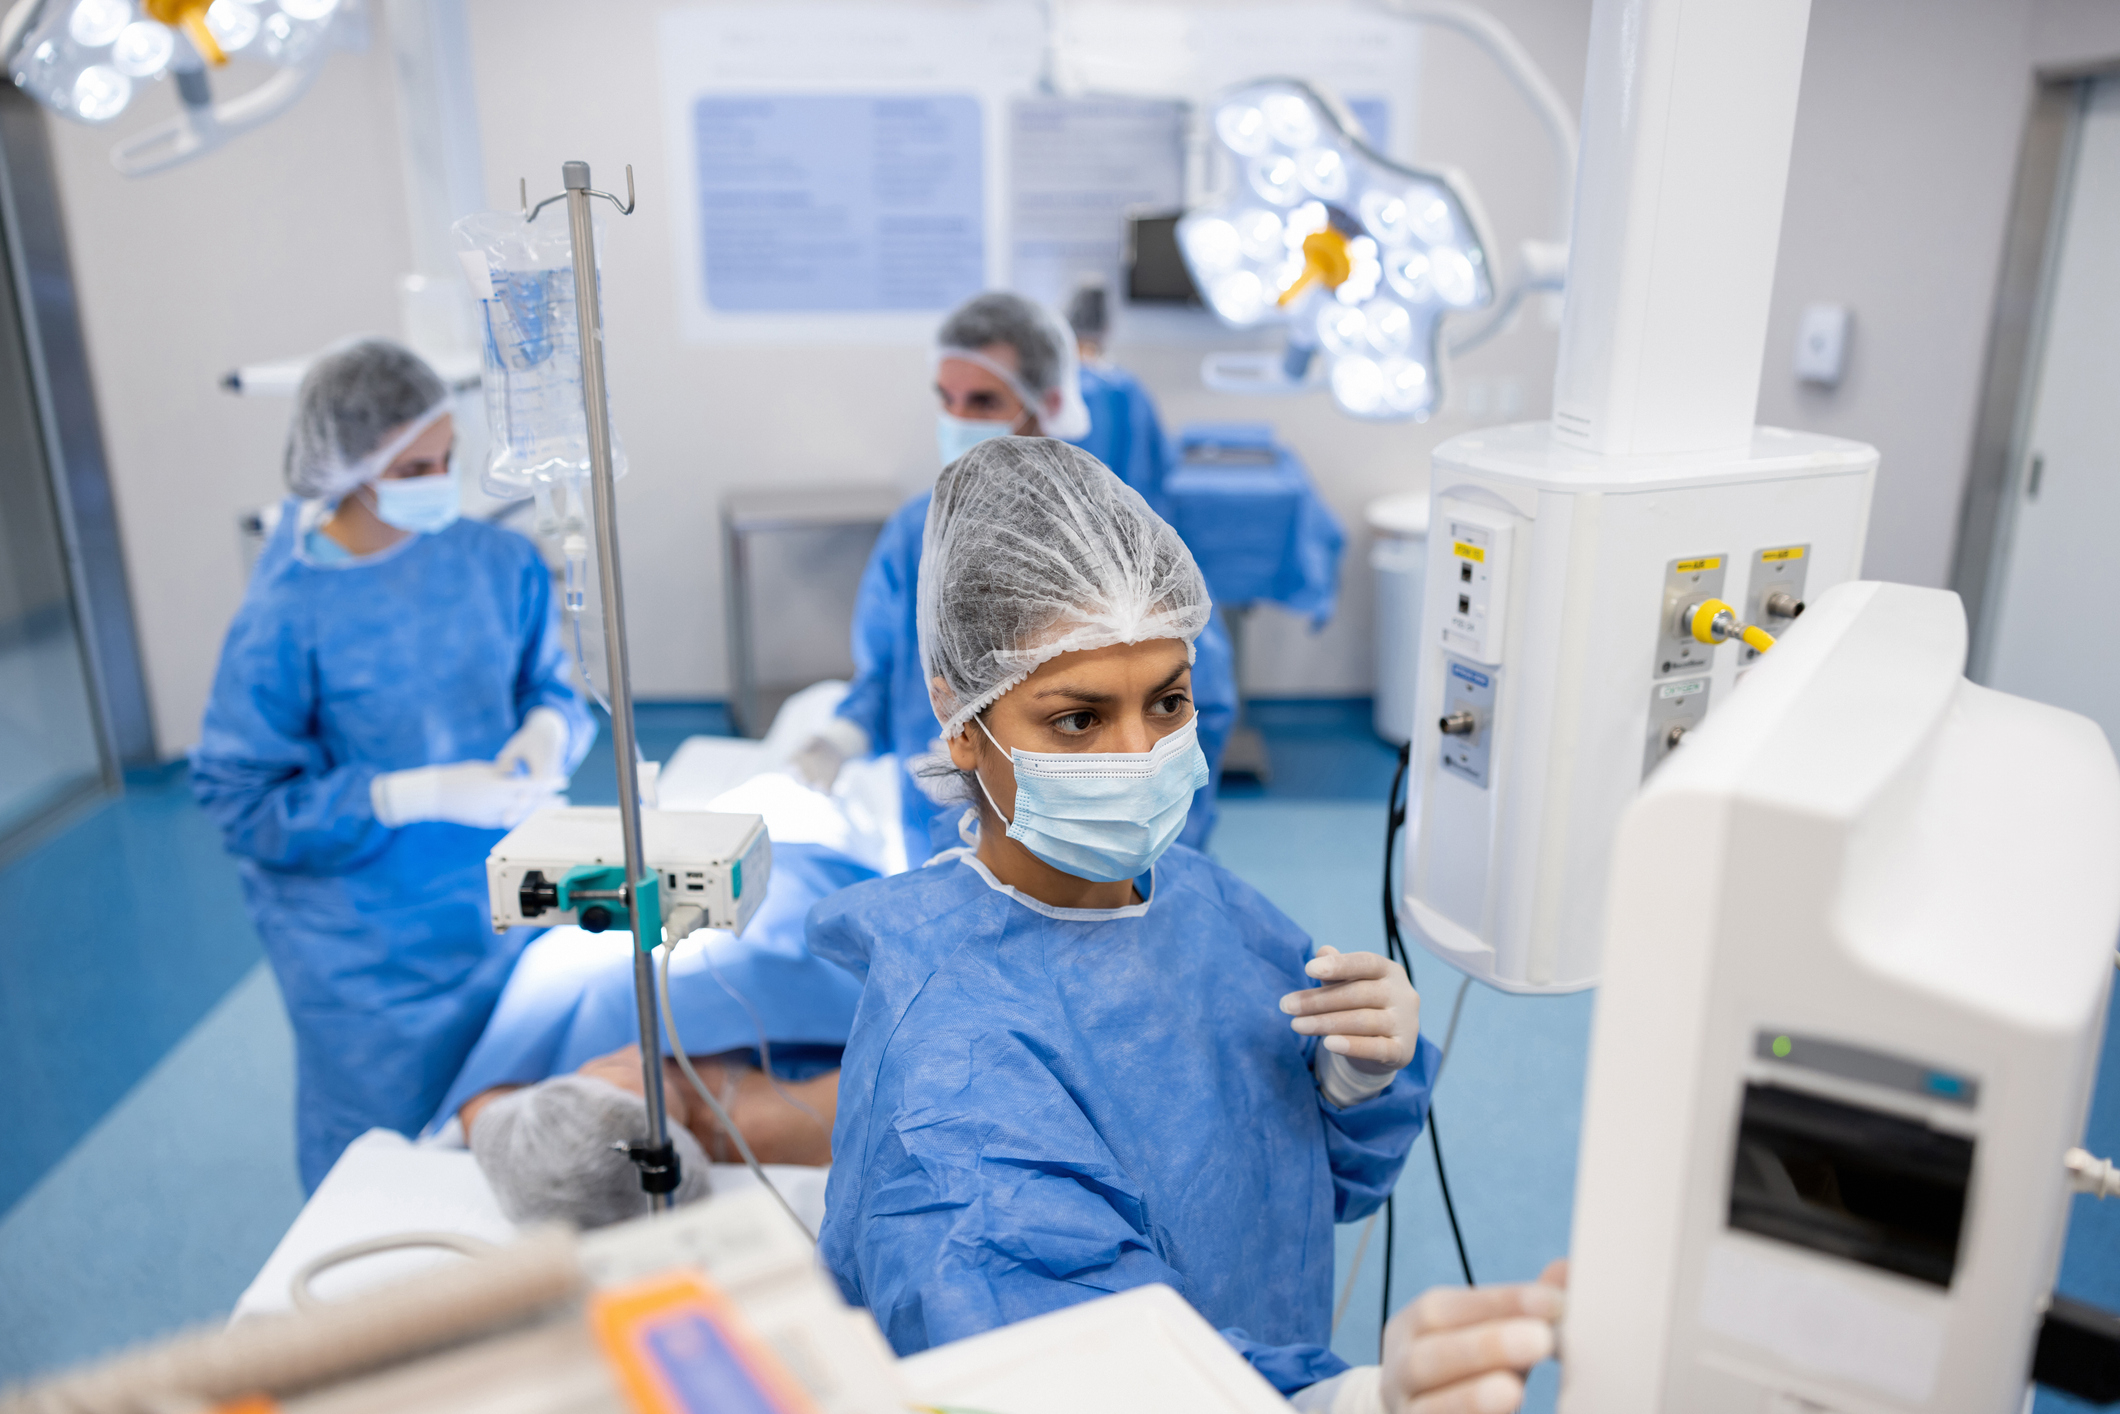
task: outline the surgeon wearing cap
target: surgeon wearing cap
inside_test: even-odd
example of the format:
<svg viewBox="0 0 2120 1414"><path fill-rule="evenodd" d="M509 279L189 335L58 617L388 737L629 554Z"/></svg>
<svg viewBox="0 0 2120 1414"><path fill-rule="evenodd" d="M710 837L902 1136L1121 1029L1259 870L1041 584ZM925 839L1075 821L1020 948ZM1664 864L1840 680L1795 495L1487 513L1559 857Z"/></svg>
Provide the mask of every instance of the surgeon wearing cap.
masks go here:
<svg viewBox="0 0 2120 1414"><path fill-rule="evenodd" d="M795 765L811 783L828 789L845 760L878 751L895 752L900 766L902 811L908 861L916 865L949 842L950 820L934 797L935 778L924 768L942 755L916 641L915 593L931 492L921 492L894 514L875 542L858 593L852 632L856 677L830 725L797 754ZM1054 311L1013 293L987 291L950 313L939 330L933 360L939 462L945 467L987 440L1004 437L1059 437L1079 444L1100 436L1084 406L1075 335ZM1200 634L1194 672L1202 746L1212 769L1190 806L1183 837L1188 844L1203 845L1215 817L1214 784L1236 712L1236 688L1229 640L1217 621ZM1160 493L1161 462L1144 455L1116 470L1151 499Z"/></svg>
<svg viewBox="0 0 2120 1414"><path fill-rule="evenodd" d="M1270 1382L1311 1410L1504 1409L1499 1381L1550 1353L1557 1289L1497 1297L1492 1310L1426 1307L1392 1325L1384 1366L1352 1370L1330 1350L1335 1225L1371 1213L1390 1192L1425 1118L1438 1051L1419 1031L1419 1000L1404 972L1379 954L1318 946L1251 886L1177 840L1192 796L1207 775L1191 686L1209 595L1185 545L1139 496L1085 452L1054 440L1009 437L978 444L942 472L925 525L918 591L919 651L959 789L963 845L905 874L852 885L812 907L809 946L865 979L844 1061L820 1254L849 1299L868 1308L901 1356L1148 1282L1173 1286Z"/></svg>
<svg viewBox="0 0 2120 1414"><path fill-rule="evenodd" d="M312 1191L351 1139L378 1125L412 1135L429 1118L478 1034L530 930L493 933L483 860L500 835L556 796L590 744L594 728L567 679L547 571L530 541L498 527L461 519L446 390L431 368L403 347L376 339L344 345L319 359L301 381L285 459L289 500L227 635L191 768L196 794L239 860L247 903L279 982L297 1039L299 1168Z"/></svg>

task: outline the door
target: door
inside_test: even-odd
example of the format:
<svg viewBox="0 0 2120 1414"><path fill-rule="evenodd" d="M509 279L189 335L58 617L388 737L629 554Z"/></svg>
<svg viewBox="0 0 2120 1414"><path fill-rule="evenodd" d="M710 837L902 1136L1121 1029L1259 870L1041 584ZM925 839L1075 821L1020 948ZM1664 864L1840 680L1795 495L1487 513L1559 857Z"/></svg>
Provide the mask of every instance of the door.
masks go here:
<svg viewBox="0 0 2120 1414"><path fill-rule="evenodd" d="M2054 704L2091 717L2120 745L2120 641L2116 641L2114 605L2120 604L2120 77L2091 84L2084 92L2069 169L2063 179L2059 222L2029 409L2018 444L2004 539L2005 554L1985 681L2000 690Z"/></svg>
<svg viewBox="0 0 2120 1414"><path fill-rule="evenodd" d="M101 792L111 780L48 451L12 265L0 258L0 857L41 822L88 796Z"/></svg>

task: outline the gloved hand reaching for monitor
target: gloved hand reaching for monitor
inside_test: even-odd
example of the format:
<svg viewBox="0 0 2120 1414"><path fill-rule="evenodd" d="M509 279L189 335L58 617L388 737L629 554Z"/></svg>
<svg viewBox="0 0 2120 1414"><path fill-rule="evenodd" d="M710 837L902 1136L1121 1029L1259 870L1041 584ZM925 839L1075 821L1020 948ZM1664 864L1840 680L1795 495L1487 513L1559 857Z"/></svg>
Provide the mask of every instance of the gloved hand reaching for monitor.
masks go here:
<svg viewBox="0 0 2120 1414"><path fill-rule="evenodd" d="M512 829L537 810L558 800L554 781L514 773L495 762L473 761L409 769L377 775L371 783L371 803L378 822L393 828L419 822L440 821L487 829Z"/></svg>
<svg viewBox="0 0 2120 1414"><path fill-rule="evenodd" d="M531 710L519 730L505 743L494 762L504 773L527 778L542 785L548 790L563 790L567 782L566 761L569 731L565 717L554 708L542 706Z"/></svg>
<svg viewBox="0 0 2120 1414"><path fill-rule="evenodd" d="M1520 1408L1525 1391L1522 1373L1558 1352L1558 1324L1565 1308L1566 1260L1551 1263L1537 1282L1502 1286L1432 1288L1401 1310L1386 1327L1379 1393L1385 1414L1506 1414Z"/></svg>

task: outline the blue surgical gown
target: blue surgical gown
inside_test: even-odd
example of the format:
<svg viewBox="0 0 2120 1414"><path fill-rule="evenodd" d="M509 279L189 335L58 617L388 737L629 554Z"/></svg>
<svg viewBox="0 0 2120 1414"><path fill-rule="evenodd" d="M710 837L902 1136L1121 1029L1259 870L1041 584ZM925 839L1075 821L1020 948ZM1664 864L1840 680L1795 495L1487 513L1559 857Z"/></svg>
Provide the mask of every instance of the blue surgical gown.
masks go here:
<svg viewBox="0 0 2120 1414"><path fill-rule="evenodd" d="M312 1190L350 1141L373 1126L415 1134L430 1115L476 1039L530 929L493 933L483 861L502 832L431 821L389 829L373 816L369 784L379 772L494 757L534 707L555 707L570 723L570 770L587 750L594 728L568 681L548 573L532 544L514 533L468 519L365 558L322 567L295 551L304 518L290 501L228 632L192 764L194 791L239 861L245 895L292 1020L297 1043L299 1168Z"/></svg>
<svg viewBox="0 0 2120 1414"><path fill-rule="evenodd" d="M1100 362L1083 364L1080 371L1081 392L1092 422L1090 433L1075 444L1090 452L1135 490L1166 520L1173 519L1164 484L1172 468L1172 453L1149 394L1139 380L1122 368Z"/></svg>
<svg viewBox="0 0 2120 1414"><path fill-rule="evenodd" d="M924 527L932 492L922 491L894 513L876 540L859 586L851 630L855 677L836 713L862 727L876 751L895 752L900 766L901 805L908 864L916 867L937 850L953 847L961 804L939 805L926 793L935 785L917 777L921 759L936 751L939 729L919 655L916 600ZM1210 781L1195 794L1181 842L1201 847L1213 826L1223 753L1238 712L1233 653L1219 616L1198 636L1192 680L1200 743L1210 767Z"/></svg>
<svg viewBox="0 0 2120 1414"><path fill-rule="evenodd" d="M820 1253L849 1300L868 1307L901 1356L1118 1290L1161 1281L1174 1287L1281 1391L1295 1390L1346 1368L1330 1350L1335 1224L1366 1216L1389 1194L1425 1118L1436 1053L1429 1041L1381 1094L1341 1110L1320 1096L1311 1068L1318 1040L1293 1033L1278 998L1308 985L1309 938L1257 892L1203 855L1178 845L1158 861L1143 905L1109 911L1045 909L999 891L963 857L948 853L909 873L857 885L821 901L810 914L810 949L866 979L844 1060Z"/></svg>

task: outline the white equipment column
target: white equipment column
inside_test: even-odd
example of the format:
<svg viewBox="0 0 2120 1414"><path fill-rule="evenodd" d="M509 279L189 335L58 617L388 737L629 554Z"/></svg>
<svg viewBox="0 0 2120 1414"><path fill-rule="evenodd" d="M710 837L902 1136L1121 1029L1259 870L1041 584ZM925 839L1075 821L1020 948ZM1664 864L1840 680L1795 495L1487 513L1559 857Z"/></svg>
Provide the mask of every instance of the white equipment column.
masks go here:
<svg viewBox="0 0 2120 1414"><path fill-rule="evenodd" d="M1427 949L1471 975L1509 992L1568 992L1595 984L1612 830L1644 779L1738 683L1758 655L1744 645L1696 643L1677 620L1688 605L1713 596L1772 633L1788 626L1804 600L1858 574L1877 454L1859 443L1753 426L1808 16L1808 0L1597 0L1593 12L1580 167L1553 422L1481 430L1436 448L1404 885L1406 913Z"/></svg>

